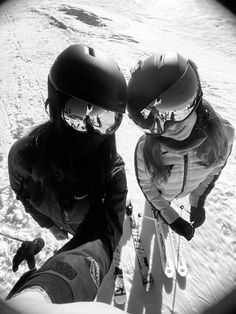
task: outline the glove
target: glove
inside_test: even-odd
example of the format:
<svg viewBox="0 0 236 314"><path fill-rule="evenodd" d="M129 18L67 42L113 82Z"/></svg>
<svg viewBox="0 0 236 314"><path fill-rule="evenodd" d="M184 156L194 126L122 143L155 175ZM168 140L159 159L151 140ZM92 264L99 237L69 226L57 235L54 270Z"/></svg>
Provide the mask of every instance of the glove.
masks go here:
<svg viewBox="0 0 236 314"><path fill-rule="evenodd" d="M48 229L50 230L50 231L56 239L56 240L60 240L58 241L68 239L68 235L67 231L64 230L56 225L54 225Z"/></svg>
<svg viewBox="0 0 236 314"><path fill-rule="evenodd" d="M179 217L171 224L170 225L171 229L178 234L185 237L189 242L192 238L194 234L195 229L192 226L192 225L180 217Z"/></svg>
<svg viewBox="0 0 236 314"><path fill-rule="evenodd" d="M29 269L31 269L35 268L35 258L34 256L40 252L44 246L45 244L44 240L41 238L37 238L32 241L24 241L18 249L14 257L13 258L13 264L12 268L13 272L16 272L17 271L19 266L23 260L27 260L26 261L28 265Z"/></svg>
<svg viewBox="0 0 236 314"><path fill-rule="evenodd" d="M192 206L191 205L190 214L190 221L193 222L193 227L196 228L200 227L204 222L205 220L205 210L204 208L200 208Z"/></svg>

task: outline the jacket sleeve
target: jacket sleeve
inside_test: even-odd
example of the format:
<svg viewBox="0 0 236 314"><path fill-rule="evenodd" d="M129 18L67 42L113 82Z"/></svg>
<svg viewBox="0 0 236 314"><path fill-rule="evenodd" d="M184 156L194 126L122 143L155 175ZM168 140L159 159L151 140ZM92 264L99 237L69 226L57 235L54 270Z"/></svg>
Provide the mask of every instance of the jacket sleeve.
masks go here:
<svg viewBox="0 0 236 314"><path fill-rule="evenodd" d="M143 146L144 142L143 137L138 141L135 151L135 167L136 177L139 185L144 195L150 204L160 211L162 216L167 222L169 224L173 223L179 216L177 212L171 207L169 202L162 196L160 191L157 186L154 185L151 175L148 172L145 165L143 154Z"/></svg>
<svg viewBox="0 0 236 314"><path fill-rule="evenodd" d="M27 145L24 137L13 144L9 152L8 157L8 168L10 184L12 188L16 195L16 199L21 201L24 207L26 212L30 214L35 221L42 227L49 228L54 225L53 221L48 217L44 215L35 209L30 202L29 193L27 190L28 183L31 178L31 174L29 170L30 168L26 161L21 157L19 152L23 149L26 149Z"/></svg>
<svg viewBox="0 0 236 314"><path fill-rule="evenodd" d="M228 121L224 120L225 133L227 138L228 144L228 150L226 154L226 158L225 163L221 166L216 166L213 170L207 177L204 181L200 183L198 187L193 191L190 193L189 198L189 202L191 206L196 207L203 208L204 206L205 201L207 197L214 187L216 182L220 175L227 162L227 160L229 157L231 153L234 139L234 129L230 123Z"/></svg>
<svg viewBox="0 0 236 314"><path fill-rule="evenodd" d="M123 159L119 155L112 170L111 176L106 185L106 191L103 204L100 208L98 207L95 211L91 211L83 221L73 237L57 252L57 254L63 251L67 251L84 244L99 239L103 242L108 249L109 257L112 262L113 254L118 244L123 232L123 224L125 212L127 191L127 185Z"/></svg>
<svg viewBox="0 0 236 314"><path fill-rule="evenodd" d="M189 202L190 206L202 208L204 207L204 204L208 194L209 194L214 187L217 180L218 179L223 168L224 167L216 167L207 177L204 181L200 183L198 187L193 191L190 193L189 198Z"/></svg>
<svg viewBox="0 0 236 314"><path fill-rule="evenodd" d="M108 220L111 227L111 237L109 241L112 247L112 251L115 250L122 235L123 231L123 224L125 212L126 205L127 189L127 183L126 176L123 159L118 155L114 166L111 173L111 177L107 184L106 193L104 201L104 207L106 214Z"/></svg>

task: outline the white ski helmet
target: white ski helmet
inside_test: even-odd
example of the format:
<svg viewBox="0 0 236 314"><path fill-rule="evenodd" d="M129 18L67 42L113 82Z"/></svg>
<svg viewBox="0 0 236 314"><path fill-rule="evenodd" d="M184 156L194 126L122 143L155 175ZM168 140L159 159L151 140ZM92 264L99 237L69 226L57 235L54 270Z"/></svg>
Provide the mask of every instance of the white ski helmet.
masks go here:
<svg viewBox="0 0 236 314"><path fill-rule="evenodd" d="M201 101L202 97L201 87L196 65L193 61L187 60L179 54L175 52L166 52L162 54L154 54L143 61L139 61L137 65L131 72L131 77L128 84L128 101L127 108L130 118L147 133L152 134L160 134L164 133L165 129L169 122L175 122L182 121L188 117L190 113L194 110Z"/></svg>

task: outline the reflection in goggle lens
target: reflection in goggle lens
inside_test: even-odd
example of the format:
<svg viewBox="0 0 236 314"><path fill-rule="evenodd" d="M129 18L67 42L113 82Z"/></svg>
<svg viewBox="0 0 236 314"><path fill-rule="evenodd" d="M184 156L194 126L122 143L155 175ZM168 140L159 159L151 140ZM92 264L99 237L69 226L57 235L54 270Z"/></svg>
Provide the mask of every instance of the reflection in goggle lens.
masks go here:
<svg viewBox="0 0 236 314"><path fill-rule="evenodd" d="M183 121L184 120L194 111L200 102L202 98L202 93L200 89L198 96L186 107L182 109L178 110L168 111L162 112L158 109L158 105L159 105L161 101L157 99L154 101L141 111L141 113L144 118L147 122L148 126L144 130L146 133L161 134L165 132L165 123L168 122L174 122L174 123Z"/></svg>
<svg viewBox="0 0 236 314"><path fill-rule="evenodd" d="M115 132L119 126L123 117L121 113L118 113L106 110L100 107L86 103L83 100L78 106L78 102L66 105L62 117L67 124L71 127L79 132L85 133L89 133L96 132L102 135L111 134Z"/></svg>

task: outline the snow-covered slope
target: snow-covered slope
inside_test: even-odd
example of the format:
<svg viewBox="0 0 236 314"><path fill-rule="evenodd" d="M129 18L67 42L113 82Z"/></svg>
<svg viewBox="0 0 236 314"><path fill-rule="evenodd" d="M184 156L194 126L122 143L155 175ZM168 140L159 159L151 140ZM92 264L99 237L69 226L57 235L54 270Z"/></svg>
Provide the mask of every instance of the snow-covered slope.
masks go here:
<svg viewBox="0 0 236 314"><path fill-rule="evenodd" d="M47 246L39 255L37 261L38 267L61 243L57 243L47 231L40 229L30 216L25 213L20 203L16 201L9 185L7 167L7 156L10 146L29 128L48 118L43 108L46 95L47 74L54 59L64 48L75 43L83 43L103 50L115 58L124 72L128 82L130 68L135 66L137 60L145 58L154 51L175 50L196 62L199 68L205 97L216 109L236 127L236 85L235 81L236 65L236 21L234 16L215 1L182 0L177 2L169 0L136 0L132 1L96 0L90 5L88 1L24 0L20 1L10 0L0 6L0 158L0 231L24 239L32 239L40 235L46 240ZM161 269L153 222L145 220L140 222L142 237L152 270L155 284L148 294L143 289L127 220L124 225L122 260L128 299L124 308L133 314L144 313L150 314L167 313L200 313L202 308L208 306L236 285L236 221L235 170L236 156L234 147L231 156L206 204L207 216L205 224L197 230L194 239L190 242L181 240L189 271L186 280L177 276L172 280L165 278ZM133 154L136 142L142 134L125 115L117 134L118 149L125 161L130 196L133 201L135 213L141 212L148 213L148 209L144 205L144 198L137 185L134 173ZM0 296L4 297L22 273L28 269L23 264L15 275L11 270L11 260L19 243L0 235ZM109 272L97 299L112 304L112 273Z"/></svg>

